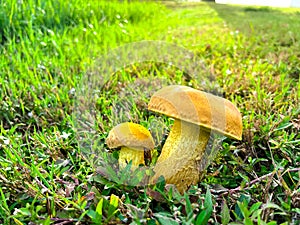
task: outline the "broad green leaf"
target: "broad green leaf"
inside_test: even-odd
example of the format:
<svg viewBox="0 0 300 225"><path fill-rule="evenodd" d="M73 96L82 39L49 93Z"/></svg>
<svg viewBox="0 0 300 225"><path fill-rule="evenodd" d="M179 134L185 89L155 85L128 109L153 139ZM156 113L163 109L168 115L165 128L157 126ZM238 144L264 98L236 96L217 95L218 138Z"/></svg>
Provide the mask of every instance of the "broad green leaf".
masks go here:
<svg viewBox="0 0 300 225"><path fill-rule="evenodd" d="M245 175L238 171L239 176L242 177L245 182L249 182L249 178Z"/></svg>
<svg viewBox="0 0 300 225"><path fill-rule="evenodd" d="M253 225L253 223L251 219L249 218L245 218L244 220L244 224L247 225Z"/></svg>
<svg viewBox="0 0 300 225"><path fill-rule="evenodd" d="M261 207L262 202L258 202L254 204L253 204L250 209L249 212L250 210L250 214L254 214L252 213L257 210L258 208L259 210L260 205Z"/></svg>
<svg viewBox="0 0 300 225"><path fill-rule="evenodd" d="M189 197L187 193L184 193L185 201L185 205L186 213L189 214L194 211L193 210L191 203L189 199Z"/></svg>
<svg viewBox="0 0 300 225"><path fill-rule="evenodd" d="M164 213L155 213L154 215L158 220L161 225L178 225L178 222Z"/></svg>
<svg viewBox="0 0 300 225"><path fill-rule="evenodd" d="M275 225L279 224L275 221L271 221L265 224L269 225ZM280 225L288 225L288 222L285 222Z"/></svg>
<svg viewBox="0 0 300 225"><path fill-rule="evenodd" d="M221 214L221 220L223 225L227 225L229 223L230 219L230 212L228 207L226 203L226 201L224 201L222 205Z"/></svg>
<svg viewBox="0 0 300 225"><path fill-rule="evenodd" d="M160 176L157 181L156 184L156 188L162 192L164 192L164 190L166 182L164 177L162 176Z"/></svg>
<svg viewBox="0 0 300 225"><path fill-rule="evenodd" d="M261 214L263 210L262 209L258 209L254 211L251 215L251 219L253 220L258 219L256 220L260 219Z"/></svg>
<svg viewBox="0 0 300 225"><path fill-rule="evenodd" d="M300 215L300 208L291 209L293 210L291 211L295 212Z"/></svg>
<svg viewBox="0 0 300 225"><path fill-rule="evenodd" d="M110 200L108 210L108 217L109 217L113 216L116 212L117 206L118 208L118 203L119 199L118 196L117 196L113 194L112 194L110 198Z"/></svg>
<svg viewBox="0 0 300 225"><path fill-rule="evenodd" d="M147 225L157 225L156 221L153 219L151 219L147 221Z"/></svg>
<svg viewBox="0 0 300 225"><path fill-rule="evenodd" d="M237 202L238 206L240 210L240 212L242 215L244 219L245 219L249 218L250 214L250 213L247 207L248 206L246 202L244 201L242 202Z"/></svg>
<svg viewBox="0 0 300 225"><path fill-rule="evenodd" d="M29 209L27 208L20 208L19 211L22 215L27 216L31 216L31 213Z"/></svg>
<svg viewBox="0 0 300 225"><path fill-rule="evenodd" d="M257 224L263 225L267 225L267 223L263 221L261 217L258 217L257 220Z"/></svg>
<svg viewBox="0 0 300 225"><path fill-rule="evenodd" d="M276 204L269 202L265 204L264 204L263 208L272 208L277 209L283 212L284 212L284 209L279 206Z"/></svg>
<svg viewBox="0 0 300 225"><path fill-rule="evenodd" d="M49 215L45 220L41 221L44 222L41 224L46 225L50 225L51 223L51 219Z"/></svg>
<svg viewBox="0 0 300 225"><path fill-rule="evenodd" d="M110 205L116 208L118 207L118 205L119 197L113 194L112 194L110 198Z"/></svg>
<svg viewBox="0 0 300 225"><path fill-rule="evenodd" d="M211 193L209 189L208 188L206 193L204 205L205 209L206 209L212 212L213 208L212 199Z"/></svg>
<svg viewBox="0 0 300 225"><path fill-rule="evenodd" d="M209 219L211 215L213 210L212 199L211 194L209 189L207 189L206 195L205 197L204 208L202 212L197 216L195 224L198 225L205 225L207 224Z"/></svg>
<svg viewBox="0 0 300 225"><path fill-rule="evenodd" d="M245 207L246 204L246 209L250 200L250 197L243 194L242 194L238 200L237 205L236 203L234 212L237 218L238 217L240 219L244 219L244 216L242 210L239 208L241 207ZM242 202L243 204L240 206L240 205Z"/></svg>
<svg viewBox="0 0 300 225"><path fill-rule="evenodd" d="M89 211L88 209L87 215L95 222L97 214L94 210L90 209Z"/></svg>
<svg viewBox="0 0 300 225"><path fill-rule="evenodd" d="M96 220L98 221L102 221L103 211L103 203L104 199L102 198L101 198L97 205L96 210Z"/></svg>

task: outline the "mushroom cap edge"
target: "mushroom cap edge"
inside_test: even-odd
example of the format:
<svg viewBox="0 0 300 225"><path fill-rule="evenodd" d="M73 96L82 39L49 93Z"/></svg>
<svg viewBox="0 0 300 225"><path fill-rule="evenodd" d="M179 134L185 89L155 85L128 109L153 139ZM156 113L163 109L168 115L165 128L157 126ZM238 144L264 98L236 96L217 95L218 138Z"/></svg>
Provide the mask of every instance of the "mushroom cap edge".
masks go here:
<svg viewBox="0 0 300 225"><path fill-rule="evenodd" d="M140 150L144 150L144 148L149 149L153 149L154 147L154 141L150 132L144 127L142 125L130 122L125 122L117 125L110 131L108 136L106 139L106 143L109 148L116 148L124 146L135 149Z"/></svg>
<svg viewBox="0 0 300 225"><path fill-rule="evenodd" d="M177 85L170 85L163 88L154 93L149 102L148 106L148 110L169 116L170 117L199 125L205 129L215 131L230 138L241 140L242 138L242 117L236 106L228 100L187 86Z"/></svg>

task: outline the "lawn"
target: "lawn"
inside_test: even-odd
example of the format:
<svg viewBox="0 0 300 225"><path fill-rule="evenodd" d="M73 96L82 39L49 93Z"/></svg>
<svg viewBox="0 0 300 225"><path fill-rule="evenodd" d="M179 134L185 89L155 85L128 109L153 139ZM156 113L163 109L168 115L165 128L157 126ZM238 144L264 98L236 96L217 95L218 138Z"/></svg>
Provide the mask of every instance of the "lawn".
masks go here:
<svg viewBox="0 0 300 225"><path fill-rule="evenodd" d="M216 224L300 224L300 18L300 9L295 9L218 5L211 2L193 3L179 3L175 1L151 2L131 1L35 0L19 1L0 1L0 201L0 224ZM185 85L221 96L233 102L241 112L243 124L243 136L241 142L217 135L210 145L215 154L203 163L204 169L200 182L181 195L162 179L157 184L140 185L149 176L173 123L173 119L148 111L147 105L152 95L161 88L173 84ZM120 169L117 162L119 151L111 151L104 142L109 132L115 125L128 121L140 124L150 130L155 142L155 148L147 169L131 170L130 165Z"/></svg>

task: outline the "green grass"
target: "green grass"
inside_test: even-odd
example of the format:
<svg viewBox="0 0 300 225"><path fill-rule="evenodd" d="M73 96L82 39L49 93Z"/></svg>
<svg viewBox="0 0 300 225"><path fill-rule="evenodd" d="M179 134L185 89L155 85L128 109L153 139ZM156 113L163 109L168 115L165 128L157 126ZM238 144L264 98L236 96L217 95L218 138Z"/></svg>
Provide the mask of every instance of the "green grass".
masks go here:
<svg viewBox="0 0 300 225"><path fill-rule="evenodd" d="M52 0L34 1L0 1L0 203L0 224L57 224L61 223L78 224L176 224L180 221L184 224L219 224L299 224L300 216L300 77L300 32L299 10L216 5L212 3L184 4L169 1L163 4L147 2L91 1L74 0L70 1ZM141 171L117 170L116 161L117 153L108 152L104 141L110 129L118 123L128 121L137 122L150 129L156 141L156 148L159 152L172 123L170 119L147 112L147 104L152 93L161 87L176 83L210 91L221 90L224 97L235 103L243 114L243 141L223 140L218 154L207 170L199 184L190 188L184 195L165 191L163 183L148 188L126 185L140 182L145 174ZM208 68L203 74L210 72L211 86L204 86L199 74L193 76L165 62L140 62L121 68L109 77L100 73L104 56L119 46L143 40L165 41L185 48L204 61ZM86 143L80 142L77 135L78 121L86 116L78 105L78 93L88 74L96 74L95 89L98 95L91 95L96 111L95 120L96 132L83 134L98 142L86 139ZM86 153L89 145L94 144L95 155ZM103 175L109 173L113 179L108 181ZM188 72L202 71L197 68ZM82 91L89 94L89 90Z"/></svg>

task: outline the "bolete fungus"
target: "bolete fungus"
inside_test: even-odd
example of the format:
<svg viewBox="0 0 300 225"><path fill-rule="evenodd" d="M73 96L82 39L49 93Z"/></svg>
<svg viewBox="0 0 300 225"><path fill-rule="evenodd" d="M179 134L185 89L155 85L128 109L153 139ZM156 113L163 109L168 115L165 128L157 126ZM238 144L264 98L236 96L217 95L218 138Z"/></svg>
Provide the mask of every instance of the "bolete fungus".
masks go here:
<svg viewBox="0 0 300 225"><path fill-rule="evenodd" d="M146 128L141 125L134 123L130 122L126 122L117 125L110 131L106 141L107 146L111 149L121 147L119 155L119 164L120 168L124 168L132 159L132 169L136 168L141 164L145 164L145 160L144 156L145 152L151 151L154 147L154 142L152 137L150 133Z"/></svg>
<svg viewBox="0 0 300 225"><path fill-rule="evenodd" d="M174 118L174 124L164 145L161 153L154 168L155 175L151 178L154 183L160 176L164 176L167 184L175 184L178 190L182 193L192 184L196 184L199 180L200 171L199 164L204 153L210 137L211 132L217 132L233 139L241 140L242 134L242 119L239 110L229 101L223 98L185 86L176 85L172 85L163 88L158 91L152 96L148 105L149 110L166 115L170 117Z"/></svg>

